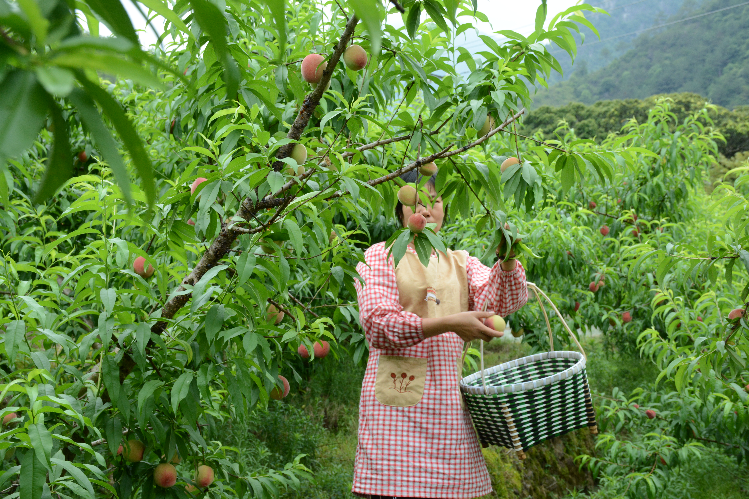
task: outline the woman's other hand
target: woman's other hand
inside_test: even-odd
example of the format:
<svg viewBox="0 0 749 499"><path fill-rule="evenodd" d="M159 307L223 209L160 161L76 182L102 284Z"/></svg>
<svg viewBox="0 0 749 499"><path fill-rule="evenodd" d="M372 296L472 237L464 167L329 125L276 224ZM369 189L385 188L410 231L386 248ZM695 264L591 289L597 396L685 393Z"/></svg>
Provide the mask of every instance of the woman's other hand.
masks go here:
<svg viewBox="0 0 749 499"><path fill-rule="evenodd" d="M502 259L501 268L505 271L512 271L516 268L515 255L515 245L522 241L521 237L512 242L509 254L505 260L505 252L506 242L504 238L502 238L496 252L496 256ZM505 223L505 229L509 230L510 228L508 223Z"/></svg>
<svg viewBox="0 0 749 499"><path fill-rule="evenodd" d="M425 337L432 337L447 332L454 332L466 342L478 339L485 341L489 341L493 338L503 336L503 332L499 332L485 325L484 320L494 315L494 312L482 312L470 311L468 312L463 312L439 318L428 318L422 319L422 327Z"/></svg>

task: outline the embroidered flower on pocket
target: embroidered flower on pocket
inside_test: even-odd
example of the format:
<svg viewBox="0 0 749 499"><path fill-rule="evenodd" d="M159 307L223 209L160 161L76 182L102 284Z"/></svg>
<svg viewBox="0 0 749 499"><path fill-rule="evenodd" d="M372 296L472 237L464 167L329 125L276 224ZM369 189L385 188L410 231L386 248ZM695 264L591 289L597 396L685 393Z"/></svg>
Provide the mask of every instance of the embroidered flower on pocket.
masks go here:
<svg viewBox="0 0 749 499"><path fill-rule="evenodd" d="M404 372L405 373L401 373L400 380L400 384L398 384L398 378L395 373L391 373L391 377L393 380L393 386L389 388L396 390L399 393L404 393L408 391L408 387L415 379L415 375L408 376L408 374ZM408 377L408 383L405 382Z"/></svg>

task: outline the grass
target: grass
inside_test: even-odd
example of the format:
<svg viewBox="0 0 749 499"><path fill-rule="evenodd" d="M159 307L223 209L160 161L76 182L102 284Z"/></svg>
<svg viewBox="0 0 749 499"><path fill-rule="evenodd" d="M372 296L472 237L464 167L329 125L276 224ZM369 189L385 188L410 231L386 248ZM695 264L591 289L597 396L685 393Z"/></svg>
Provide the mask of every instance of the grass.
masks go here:
<svg viewBox="0 0 749 499"><path fill-rule="evenodd" d="M310 455L305 464L314 470L314 478L300 490L287 492L282 499L352 499L356 497L350 492L357 444L358 406L364 366L357 366L347 357L330 358L302 367L299 371L303 378L303 386L297 386L293 395L267 412L235 426L234 431L241 433L233 439L237 446L246 448L249 455L265 454L265 458L258 460L267 464L301 451ZM736 499L749 497L749 475L746 464L740 465L733 459L714 449L707 448L703 458L677 470L676 484L662 499ZM616 386L628 394L635 388L651 385L658 374L657 368L649 360L606 352L599 338L584 338L583 346L587 354L587 372L592 391L606 394ZM485 368L530 354L530 347L524 343L496 340L484 345ZM597 491L588 495L569 490L565 498L605 499L619 497L622 491L617 483L602 483ZM275 438L262 437L268 433L275 434ZM247 430L252 430L252 438L247 437ZM285 424L290 431L281 432Z"/></svg>

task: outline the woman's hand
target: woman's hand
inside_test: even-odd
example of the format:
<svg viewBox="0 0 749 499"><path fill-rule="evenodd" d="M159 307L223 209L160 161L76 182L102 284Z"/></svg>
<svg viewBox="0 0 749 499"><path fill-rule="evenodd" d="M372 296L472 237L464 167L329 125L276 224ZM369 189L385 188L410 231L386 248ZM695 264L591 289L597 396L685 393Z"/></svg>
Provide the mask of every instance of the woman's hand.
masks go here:
<svg viewBox="0 0 749 499"><path fill-rule="evenodd" d="M512 242L510 249L509 256L504 260L506 240L502 238L496 251L496 256L503 259L500 265L502 269L506 271L510 271L514 270L516 266L515 257L515 245L523 240L519 238ZM505 229L509 230L510 228L508 223L505 223Z"/></svg>
<svg viewBox="0 0 749 499"><path fill-rule="evenodd" d="M435 336L447 332L454 332L466 342L478 339L485 341L489 341L493 338L503 336L504 332L499 332L490 328L484 324L483 320L494 315L494 312L482 312L471 311L467 312L463 312L439 318L428 318L422 319L422 327L425 337Z"/></svg>

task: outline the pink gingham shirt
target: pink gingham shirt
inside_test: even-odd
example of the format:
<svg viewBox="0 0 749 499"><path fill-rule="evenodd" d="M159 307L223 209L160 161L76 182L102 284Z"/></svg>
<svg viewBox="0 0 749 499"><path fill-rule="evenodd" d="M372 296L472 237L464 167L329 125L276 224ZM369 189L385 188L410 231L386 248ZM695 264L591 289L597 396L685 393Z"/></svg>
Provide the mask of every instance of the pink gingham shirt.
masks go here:
<svg viewBox="0 0 749 499"><path fill-rule="evenodd" d="M365 253L366 264L358 263L357 270L364 280L365 286L356 281L361 323L370 347L370 353L362 388L357 448L352 493L365 497L370 494L403 497L461 499L478 497L492 492L490 479L468 411L461 404L457 363L462 354L464 342L457 334L450 332L428 338L424 337L421 317L403 309L400 303L392 257L389 262L384 242L372 246ZM499 262L490 269L469 255L466 262L470 310L481 310L486 302L487 309L504 317L527 303L526 272L519 261L514 271L502 271ZM375 397L375 380L379 355L389 355L428 358L426 383L422 399L415 406L401 407L382 405Z"/></svg>

